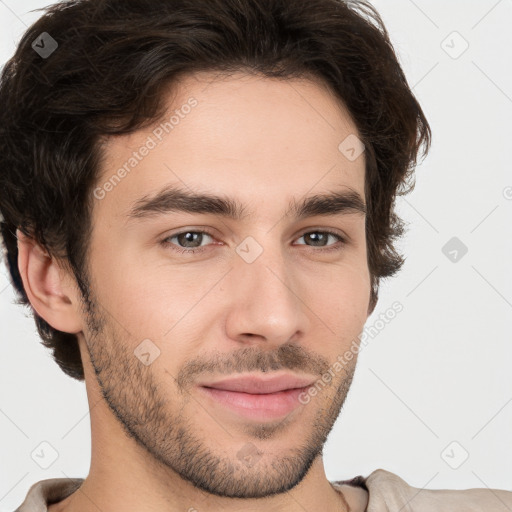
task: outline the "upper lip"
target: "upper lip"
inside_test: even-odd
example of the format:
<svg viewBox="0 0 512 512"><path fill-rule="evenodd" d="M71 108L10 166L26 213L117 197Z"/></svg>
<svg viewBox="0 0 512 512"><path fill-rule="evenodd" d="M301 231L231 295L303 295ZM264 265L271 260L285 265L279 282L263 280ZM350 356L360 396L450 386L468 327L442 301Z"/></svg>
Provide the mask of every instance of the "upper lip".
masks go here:
<svg viewBox="0 0 512 512"><path fill-rule="evenodd" d="M212 382L201 383L200 386L230 391L257 394L264 394L277 392L290 389L307 387L311 385L316 381L315 377L300 375L288 374L276 376L264 376L254 375L236 376L230 377Z"/></svg>

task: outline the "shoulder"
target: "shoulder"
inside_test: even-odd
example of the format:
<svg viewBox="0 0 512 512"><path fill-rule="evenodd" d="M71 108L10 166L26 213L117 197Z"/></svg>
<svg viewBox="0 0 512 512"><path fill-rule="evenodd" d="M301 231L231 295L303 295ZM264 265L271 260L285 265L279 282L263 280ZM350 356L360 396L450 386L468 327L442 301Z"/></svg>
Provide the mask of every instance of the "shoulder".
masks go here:
<svg viewBox="0 0 512 512"><path fill-rule="evenodd" d="M39 481L33 484L28 491L25 499L21 505L17 508L15 512L46 512L48 504L54 503L62 500L79 488L84 480L80 478L53 478Z"/></svg>
<svg viewBox="0 0 512 512"><path fill-rule="evenodd" d="M386 512L396 510L406 512L512 512L512 491L483 488L460 490L440 489L436 490L417 488L410 485L397 475L382 469L377 469L365 478L365 485L368 490L369 496L367 512Z"/></svg>

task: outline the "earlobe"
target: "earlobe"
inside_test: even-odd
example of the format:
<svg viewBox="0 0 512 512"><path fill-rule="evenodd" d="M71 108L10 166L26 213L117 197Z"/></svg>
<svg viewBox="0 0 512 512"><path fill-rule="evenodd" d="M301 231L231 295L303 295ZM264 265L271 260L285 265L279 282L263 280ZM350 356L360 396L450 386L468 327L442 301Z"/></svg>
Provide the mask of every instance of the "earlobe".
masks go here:
<svg viewBox="0 0 512 512"><path fill-rule="evenodd" d="M82 324L79 312L79 303L76 288L72 286L63 269L59 265L56 259L51 257L35 240L25 235L18 229L16 233L18 241L18 265L24 288L28 298L33 308L49 325L58 330L70 333L77 333L82 331Z"/></svg>

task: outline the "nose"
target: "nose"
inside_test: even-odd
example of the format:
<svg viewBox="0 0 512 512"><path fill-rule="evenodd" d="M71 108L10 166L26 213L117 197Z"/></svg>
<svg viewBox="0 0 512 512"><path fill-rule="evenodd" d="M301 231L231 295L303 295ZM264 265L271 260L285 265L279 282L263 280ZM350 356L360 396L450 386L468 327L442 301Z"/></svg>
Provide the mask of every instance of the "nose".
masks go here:
<svg viewBox="0 0 512 512"><path fill-rule="evenodd" d="M226 291L230 296L226 325L227 336L231 339L247 345L265 342L269 349L284 343L299 341L307 331L309 324L304 285L307 281L298 277L279 249L272 252L267 249L254 262L248 263L241 258L235 258L234 268L229 274L229 287Z"/></svg>

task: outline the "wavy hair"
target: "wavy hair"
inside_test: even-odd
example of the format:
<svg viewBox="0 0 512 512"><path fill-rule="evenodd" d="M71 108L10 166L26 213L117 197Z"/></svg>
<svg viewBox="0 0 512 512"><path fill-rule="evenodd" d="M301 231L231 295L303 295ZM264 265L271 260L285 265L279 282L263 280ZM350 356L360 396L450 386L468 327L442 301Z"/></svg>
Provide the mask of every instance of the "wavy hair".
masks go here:
<svg viewBox="0 0 512 512"><path fill-rule="evenodd" d="M367 207L366 234L371 287L370 311L377 303L380 279L394 275L405 261L392 244L404 233L404 224L394 212L395 197L413 189L413 172L421 148L425 156L432 140L429 124L409 87L380 16L366 1L308 0L66 0L44 9L44 14L24 34L12 58L5 65L0 76L0 230L7 267L20 304L30 306L18 269L17 228L37 241L53 257L62 259L74 275L86 305L90 294L87 269L93 200L91 192L100 174L101 141L108 136L126 134L150 125L165 113L164 93L184 75L207 70L223 73L243 71L280 79L316 77L325 82L349 111L366 148L365 192ZM54 359L66 374L80 381L85 378L76 335L55 330L31 308L42 343L52 350ZM42 56L33 45L45 32L59 45L51 55Z"/></svg>

